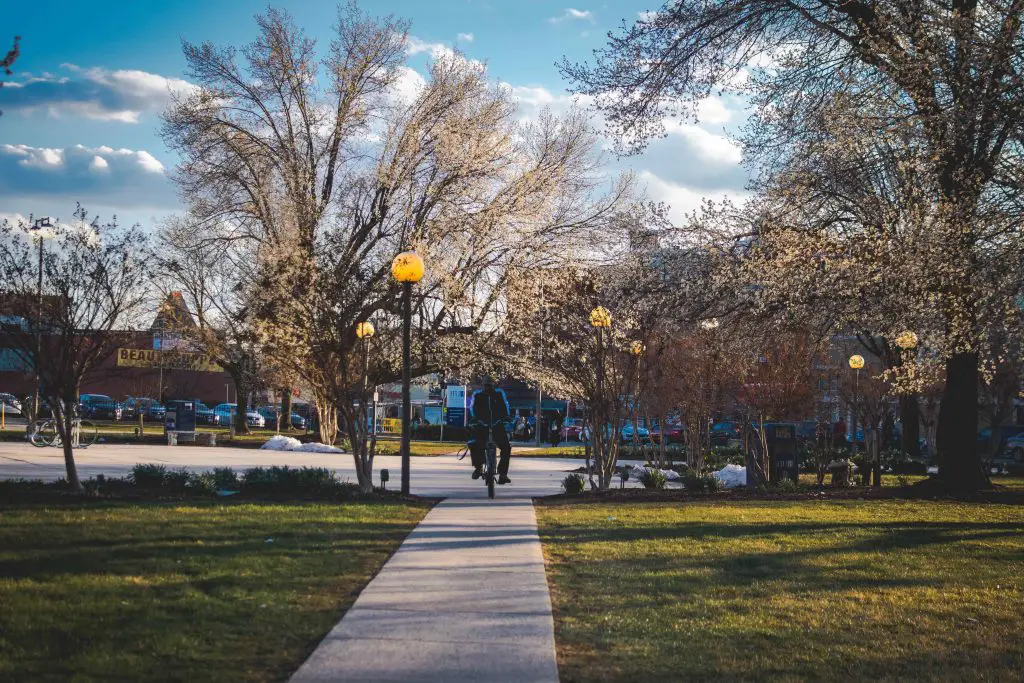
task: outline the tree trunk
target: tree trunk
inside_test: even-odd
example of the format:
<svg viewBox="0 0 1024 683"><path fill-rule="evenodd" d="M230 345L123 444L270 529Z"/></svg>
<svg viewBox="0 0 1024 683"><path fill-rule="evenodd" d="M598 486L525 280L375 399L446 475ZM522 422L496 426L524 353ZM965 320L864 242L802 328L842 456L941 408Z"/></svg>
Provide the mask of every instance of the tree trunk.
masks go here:
<svg viewBox="0 0 1024 683"><path fill-rule="evenodd" d="M250 388L246 382L242 381L236 380L236 402L235 427L236 433L245 434L249 434L250 430L247 420L247 415L249 411Z"/></svg>
<svg viewBox="0 0 1024 683"><path fill-rule="evenodd" d="M916 460L921 459L920 436L920 408L917 394L900 395L899 404L899 411L902 424L901 449L910 458Z"/></svg>
<svg viewBox="0 0 1024 683"><path fill-rule="evenodd" d="M72 432L73 428L74 412L70 406L75 405L70 401L65 402L58 399L51 399L53 415L62 444L66 473L66 478L71 490L76 493L82 493L83 487L78 476L76 463L74 458Z"/></svg>
<svg viewBox="0 0 1024 683"><path fill-rule="evenodd" d="M283 387L281 390L281 401L279 415L280 430L289 431L292 429L291 416L293 408L292 391L290 387Z"/></svg>
<svg viewBox="0 0 1024 683"><path fill-rule="evenodd" d="M346 431L351 447L358 484L363 492L373 492L373 466L375 446L375 441L371 439L370 432L368 425L369 414L366 401L361 401L358 406L350 402L345 402L344 419Z"/></svg>
<svg viewBox="0 0 1024 683"><path fill-rule="evenodd" d="M982 465L982 461L977 447L978 357L976 353L956 353L946 361L946 384L939 415L938 449L939 453L939 479L949 490L974 491L988 487L990 483Z"/></svg>
<svg viewBox="0 0 1024 683"><path fill-rule="evenodd" d="M318 422L319 431L321 442L328 445L333 445L336 440L338 431L337 408L334 401L329 397L319 392L314 392L314 399L319 417Z"/></svg>

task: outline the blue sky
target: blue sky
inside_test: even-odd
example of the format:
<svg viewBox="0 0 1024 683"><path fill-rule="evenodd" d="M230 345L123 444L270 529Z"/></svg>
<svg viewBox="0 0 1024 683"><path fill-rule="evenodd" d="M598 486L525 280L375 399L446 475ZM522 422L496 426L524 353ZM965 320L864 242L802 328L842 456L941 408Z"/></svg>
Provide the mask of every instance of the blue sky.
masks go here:
<svg viewBox="0 0 1024 683"><path fill-rule="evenodd" d="M157 135L159 110L166 104L168 90L187 86L180 40L242 46L256 35L252 15L265 9L267 3L248 0L119 0L18 2L5 10L0 49L16 34L22 36L22 52L9 83L0 92L0 215L70 215L77 201L106 217L115 212L122 220L149 225L180 206L166 175L176 161ZM556 111L569 106L569 97L555 65L564 55L571 60L585 60L623 20L634 22L642 11L657 9L656 3L625 0L595 4L574 0L575 4L545 0L363 0L362 7L375 15L393 14L412 20L409 65L424 74L431 50L436 45L456 46L472 58L487 62L489 78L510 84L526 117L547 105ZM651 145L644 155L610 162L610 167L634 169L652 198L672 203L676 218L696 206L702 197L739 196L744 184L739 148L727 140L723 131L732 130L743 120L742 104L737 98L715 98L704 103L700 124L673 124L666 138ZM326 45L336 13L335 1L304 0L280 3L308 33Z"/></svg>

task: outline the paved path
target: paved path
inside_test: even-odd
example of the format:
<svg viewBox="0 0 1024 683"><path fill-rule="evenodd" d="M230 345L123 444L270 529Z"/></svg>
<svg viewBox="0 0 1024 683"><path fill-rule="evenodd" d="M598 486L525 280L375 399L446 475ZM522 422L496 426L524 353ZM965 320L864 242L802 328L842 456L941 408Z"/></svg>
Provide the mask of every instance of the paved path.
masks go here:
<svg viewBox="0 0 1024 683"><path fill-rule="evenodd" d="M215 467L233 467L237 472L251 467L276 465L325 467L335 470L340 478L355 481L355 471L351 455L285 452L242 448L112 444L99 444L75 453L80 477L84 479L101 473L108 476L126 476L136 463L159 463L171 468L185 467L195 471L211 470ZM471 468L468 458L460 461L455 456L413 457L411 461L411 493L433 497L486 498L486 490L482 483L470 479ZM510 472L513 484L502 489L508 495L536 497L560 493L562 480L567 471L580 467L584 461L576 459L517 457L514 448ZM62 451L55 448L37 448L22 442L0 442L0 479L19 478L51 480L66 476ZM396 456L376 456L374 464L374 481L379 482L379 470L387 468L390 474L389 488L400 487L400 458Z"/></svg>
<svg viewBox="0 0 1024 683"><path fill-rule="evenodd" d="M502 497L492 500L447 499L434 508L359 596L356 602L291 679L291 683L325 683L329 681L468 681L545 683L558 680L551 607L533 506L529 499Z"/></svg>

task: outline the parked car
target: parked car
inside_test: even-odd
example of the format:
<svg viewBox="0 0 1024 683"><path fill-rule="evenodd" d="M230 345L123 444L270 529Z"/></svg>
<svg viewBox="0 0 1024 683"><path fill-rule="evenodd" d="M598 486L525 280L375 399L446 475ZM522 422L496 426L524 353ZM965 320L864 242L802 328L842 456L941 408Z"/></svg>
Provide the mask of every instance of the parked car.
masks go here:
<svg viewBox="0 0 1024 683"><path fill-rule="evenodd" d="M230 425L232 412L237 411L237 404L233 403L223 403L218 405L214 408L214 412L220 417L220 423L223 425ZM246 422L249 427L254 427L263 428L266 424L265 418L258 412L251 407L246 414Z"/></svg>
<svg viewBox="0 0 1024 683"><path fill-rule="evenodd" d="M620 437L622 441L628 443L634 441L634 424L630 420L620 429ZM650 433L647 427L640 425L636 425L636 437L642 442L650 441Z"/></svg>
<svg viewBox="0 0 1024 683"><path fill-rule="evenodd" d="M995 438L998 438L999 442L994 454L995 458L1003 458L1007 451L1008 440L1012 437L1020 435L1024 432L1024 426L1010 426L1004 425L996 428L995 433ZM978 452L987 458L989 452L990 444L993 437L993 430L990 426L979 431L977 438L977 442Z"/></svg>
<svg viewBox="0 0 1024 683"><path fill-rule="evenodd" d="M0 403L2 403L7 414L15 413L20 415L22 410L22 404L13 394L7 393L0 393Z"/></svg>
<svg viewBox="0 0 1024 683"><path fill-rule="evenodd" d="M1010 437L1007 439L1004 451L1004 456L1011 458L1017 462L1024 463L1024 432Z"/></svg>
<svg viewBox="0 0 1024 683"><path fill-rule="evenodd" d="M738 424L729 421L725 421L712 424L710 432L710 441L712 446L726 446L730 441L741 440L740 428Z"/></svg>
<svg viewBox="0 0 1024 683"><path fill-rule="evenodd" d="M257 412L264 417L265 423L268 427L273 427L277 425L278 415L278 409L273 406L264 406L257 409ZM305 418L293 412L290 416L291 427L294 429L304 430L306 423Z"/></svg>
<svg viewBox="0 0 1024 683"><path fill-rule="evenodd" d="M121 403L122 413L122 419L127 420L136 420L141 411L144 420L159 421L163 421L166 414L166 408L155 399L144 397L128 397L125 401Z"/></svg>
<svg viewBox="0 0 1024 683"><path fill-rule="evenodd" d="M198 402L196 404L196 423L199 424L216 426L221 424L221 417L204 403Z"/></svg>
<svg viewBox="0 0 1024 683"><path fill-rule="evenodd" d="M84 418L96 420L120 420L122 415L122 410L120 405L109 396L100 394L82 394L79 400L79 414Z"/></svg>
<svg viewBox="0 0 1024 683"><path fill-rule="evenodd" d="M582 441L583 421L577 418L566 418L563 422L561 429L562 441Z"/></svg>
<svg viewBox="0 0 1024 683"><path fill-rule="evenodd" d="M652 424L649 428L650 437L653 442L658 443L664 438L666 444L682 443L684 436L684 429L681 423L669 421L664 426L657 424Z"/></svg>

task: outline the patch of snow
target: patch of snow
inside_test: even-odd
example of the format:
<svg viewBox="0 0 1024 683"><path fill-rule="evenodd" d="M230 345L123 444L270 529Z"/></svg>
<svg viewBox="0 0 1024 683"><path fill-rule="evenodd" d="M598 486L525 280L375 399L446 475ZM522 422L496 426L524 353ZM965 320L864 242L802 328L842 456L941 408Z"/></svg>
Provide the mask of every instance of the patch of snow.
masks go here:
<svg viewBox="0 0 1024 683"><path fill-rule="evenodd" d="M296 450L302 446L301 442L297 439L282 435L275 435L262 445L261 449L267 450L286 451L292 451Z"/></svg>
<svg viewBox="0 0 1024 683"><path fill-rule="evenodd" d="M676 481L681 478L679 474L673 470L658 470L655 468L640 466L631 466L630 478L636 481L640 481L640 479L646 471L660 471L668 481Z"/></svg>
<svg viewBox="0 0 1024 683"><path fill-rule="evenodd" d="M321 443L307 443L291 450L298 452L326 453L339 454L345 453L342 449Z"/></svg>
<svg viewBox="0 0 1024 683"><path fill-rule="evenodd" d="M929 466L927 469L927 474L938 474L938 467L936 466Z"/></svg>
<svg viewBox="0 0 1024 683"><path fill-rule="evenodd" d="M319 453L340 454L345 452L342 449L321 443L309 443L303 444L297 439L282 435L275 435L262 445L260 449L269 450L310 453Z"/></svg>
<svg viewBox="0 0 1024 683"><path fill-rule="evenodd" d="M735 464L728 464L721 470L712 474L720 482L723 487L729 488L746 486L746 468Z"/></svg>

